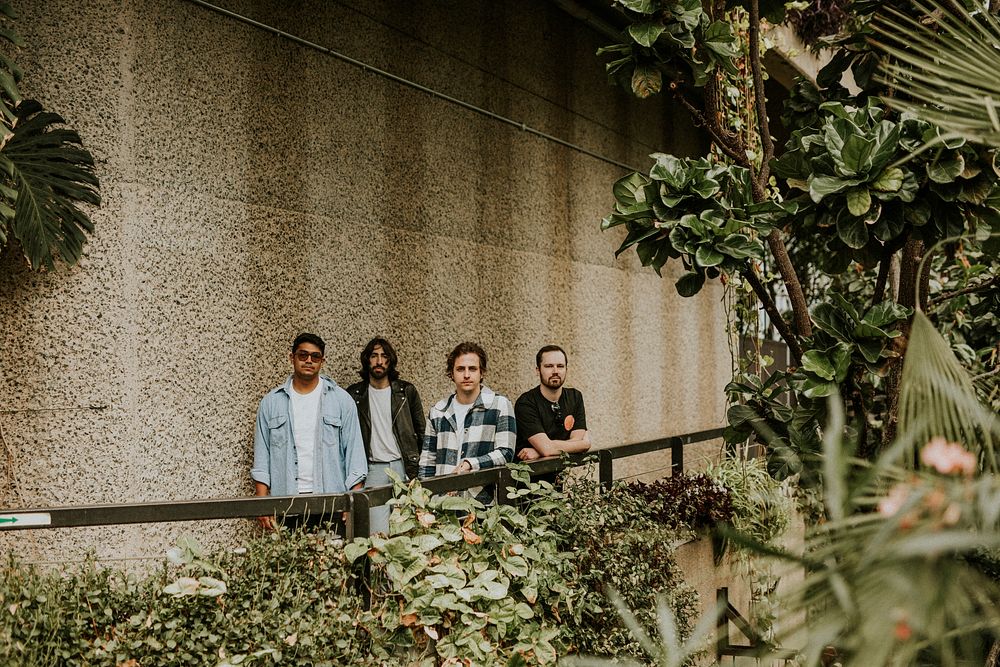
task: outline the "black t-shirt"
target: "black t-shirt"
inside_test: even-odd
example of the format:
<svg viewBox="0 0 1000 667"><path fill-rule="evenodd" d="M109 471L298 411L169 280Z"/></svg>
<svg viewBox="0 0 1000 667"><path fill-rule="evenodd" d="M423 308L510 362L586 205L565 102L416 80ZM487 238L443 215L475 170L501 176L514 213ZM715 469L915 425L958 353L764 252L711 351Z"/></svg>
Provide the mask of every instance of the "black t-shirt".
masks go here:
<svg viewBox="0 0 1000 667"><path fill-rule="evenodd" d="M517 429L517 437L516 452L529 446L528 438L543 432L552 440L569 440L572 431L582 429L587 430L584 403L581 392L573 388L563 388L559 401L554 403L546 399L542 394L539 385L519 396L515 404L515 414Z"/></svg>

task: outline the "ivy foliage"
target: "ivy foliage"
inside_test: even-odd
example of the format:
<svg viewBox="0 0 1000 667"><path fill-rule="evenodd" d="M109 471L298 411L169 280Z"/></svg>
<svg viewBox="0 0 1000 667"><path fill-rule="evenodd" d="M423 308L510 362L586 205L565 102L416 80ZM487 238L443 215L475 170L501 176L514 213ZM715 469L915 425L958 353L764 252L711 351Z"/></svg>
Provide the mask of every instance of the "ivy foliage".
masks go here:
<svg viewBox="0 0 1000 667"><path fill-rule="evenodd" d="M690 521L678 523L664 503L649 503L647 487L620 484L609 490L585 478L566 483L564 492L545 482L529 482L524 469L515 467L517 505L484 507L469 498L433 496L417 482L397 487L388 534L346 543L328 532L304 533L283 531L258 537L237 550L208 553L192 540L182 538L159 570L143 578L88 564L74 572L47 572L11 559L0 571L0 664L32 666L75 665L334 665L456 664L499 665L553 664L565 655L645 656L640 645L607 600L608 586L615 588L649 634L656 631L658 597L669 606L683 638L687 636L699 609L697 593L685 583L673 549L696 531L710 531L722 515L711 509L715 498L729 499L731 491L706 478L679 476L675 482L677 510ZM746 513L761 513L752 501ZM728 511L726 520L741 521Z"/></svg>

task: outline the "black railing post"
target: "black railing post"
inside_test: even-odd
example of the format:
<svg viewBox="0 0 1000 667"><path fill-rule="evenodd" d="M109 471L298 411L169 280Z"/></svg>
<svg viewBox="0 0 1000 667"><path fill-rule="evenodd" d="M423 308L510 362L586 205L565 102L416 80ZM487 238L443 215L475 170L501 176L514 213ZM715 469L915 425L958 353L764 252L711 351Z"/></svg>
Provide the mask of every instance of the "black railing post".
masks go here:
<svg viewBox="0 0 1000 667"><path fill-rule="evenodd" d="M717 616L716 639L716 657L718 662L726 654L729 647L728 620L728 610L729 606L728 593L728 588L725 587L717 589Z"/></svg>
<svg viewBox="0 0 1000 667"><path fill-rule="evenodd" d="M673 476L683 474L684 470L684 441L679 437L671 438L671 472Z"/></svg>
<svg viewBox="0 0 1000 667"><path fill-rule="evenodd" d="M509 468L502 466L498 470L498 478L496 484L496 489L497 503L503 505L508 505L512 504L511 500L509 496L508 487L513 486L513 480Z"/></svg>
<svg viewBox="0 0 1000 667"><path fill-rule="evenodd" d="M370 504L367 494L360 492L354 492L349 494L349 510L346 531L347 533L346 538L348 542L358 537L368 537L370 530L370 518L369 514Z"/></svg>
<svg viewBox="0 0 1000 667"><path fill-rule="evenodd" d="M613 453L607 449L602 449L597 451L599 464L599 482L604 489L610 489L613 483Z"/></svg>

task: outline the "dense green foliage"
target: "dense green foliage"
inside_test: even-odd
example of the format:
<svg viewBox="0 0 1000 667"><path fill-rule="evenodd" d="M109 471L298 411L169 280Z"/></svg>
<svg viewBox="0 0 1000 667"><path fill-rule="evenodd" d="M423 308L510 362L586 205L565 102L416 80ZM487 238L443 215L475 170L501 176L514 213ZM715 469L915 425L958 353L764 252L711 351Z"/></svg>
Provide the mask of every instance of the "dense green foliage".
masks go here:
<svg viewBox="0 0 1000 667"><path fill-rule="evenodd" d="M602 221L603 229L625 228L617 255L633 248L640 262L660 273L674 264L677 293L691 297L716 278L749 304L738 310L744 334L765 310L775 334L789 344L794 362L790 371L768 380L757 359L742 364L728 389L732 402L726 439L734 446L753 438L772 447L772 473L781 477L803 471L803 459L818 454L827 396L838 394L846 399L851 437L862 456L871 457L895 434L901 361L914 308L928 310L978 380L982 396L997 401L998 341L995 302L1000 297L998 241L990 233L1000 232L1000 191L995 149L973 146L960 136L947 135L919 116L893 108L893 81L874 76L884 57L870 44L872 18L888 11L929 24L924 9L899 2L854 2L844 34L828 39L832 57L814 83L802 81L791 91L783 118L785 145L775 145L763 95L762 17L776 18L781 8L754 0L737 3L616 0L629 25L620 44L606 48L608 76L641 97L669 89L713 142L709 154L695 158L653 153L649 172L626 174L614 184L615 209ZM851 93L839 82L848 69L862 89ZM796 395L792 402L780 395L790 390ZM785 296L791 312L778 309Z"/></svg>
<svg viewBox="0 0 1000 667"><path fill-rule="evenodd" d="M460 658L479 664L553 664L558 656L570 654L643 655L639 644L607 601L609 587L618 591L643 628L655 630L657 595L670 609L685 637L699 609L696 592L685 584L674 557L675 544L714 527L704 509L721 496L731 505L731 490L706 477L678 476L674 510L690 522L678 522L663 503L649 503L649 486L617 485L608 491L585 479L569 482L562 493L546 483L527 483L524 470L517 470L519 505L484 508L471 499L451 496L434 497L417 483L397 489L389 536L375 536L348 544L327 533L279 533L260 536L238 550L207 554L192 540L182 539L160 571L143 579L90 565L74 573L47 573L11 560L0 572L0 663L15 665L67 665L306 664L321 665L446 664ZM738 526L762 515L762 505L752 500L725 516ZM369 591L371 604L367 609L361 590Z"/></svg>

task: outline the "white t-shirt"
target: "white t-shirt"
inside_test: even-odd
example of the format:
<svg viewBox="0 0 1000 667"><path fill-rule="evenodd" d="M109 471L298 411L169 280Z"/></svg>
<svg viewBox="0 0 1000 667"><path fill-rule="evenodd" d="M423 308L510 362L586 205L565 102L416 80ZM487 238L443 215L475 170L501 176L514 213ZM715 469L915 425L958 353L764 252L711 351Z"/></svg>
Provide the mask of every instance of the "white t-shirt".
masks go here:
<svg viewBox="0 0 1000 667"><path fill-rule="evenodd" d="M463 404L459 402L457 396L456 397L453 402L453 406L455 414L456 424L460 438L460 440L464 441L465 422L466 416L473 404Z"/></svg>
<svg viewBox="0 0 1000 667"><path fill-rule="evenodd" d="M371 454L373 462L387 463L401 458L400 450L392 430L391 399L391 385L381 390L368 385L369 410L372 422L371 441Z"/></svg>
<svg viewBox="0 0 1000 667"><path fill-rule="evenodd" d="M316 444L316 438L319 431L320 401L323 384L321 380L312 391L306 394L299 394L293 387L290 393L290 405L293 428L293 441L296 448L298 467L298 493L312 493L314 477L314 455Z"/></svg>

